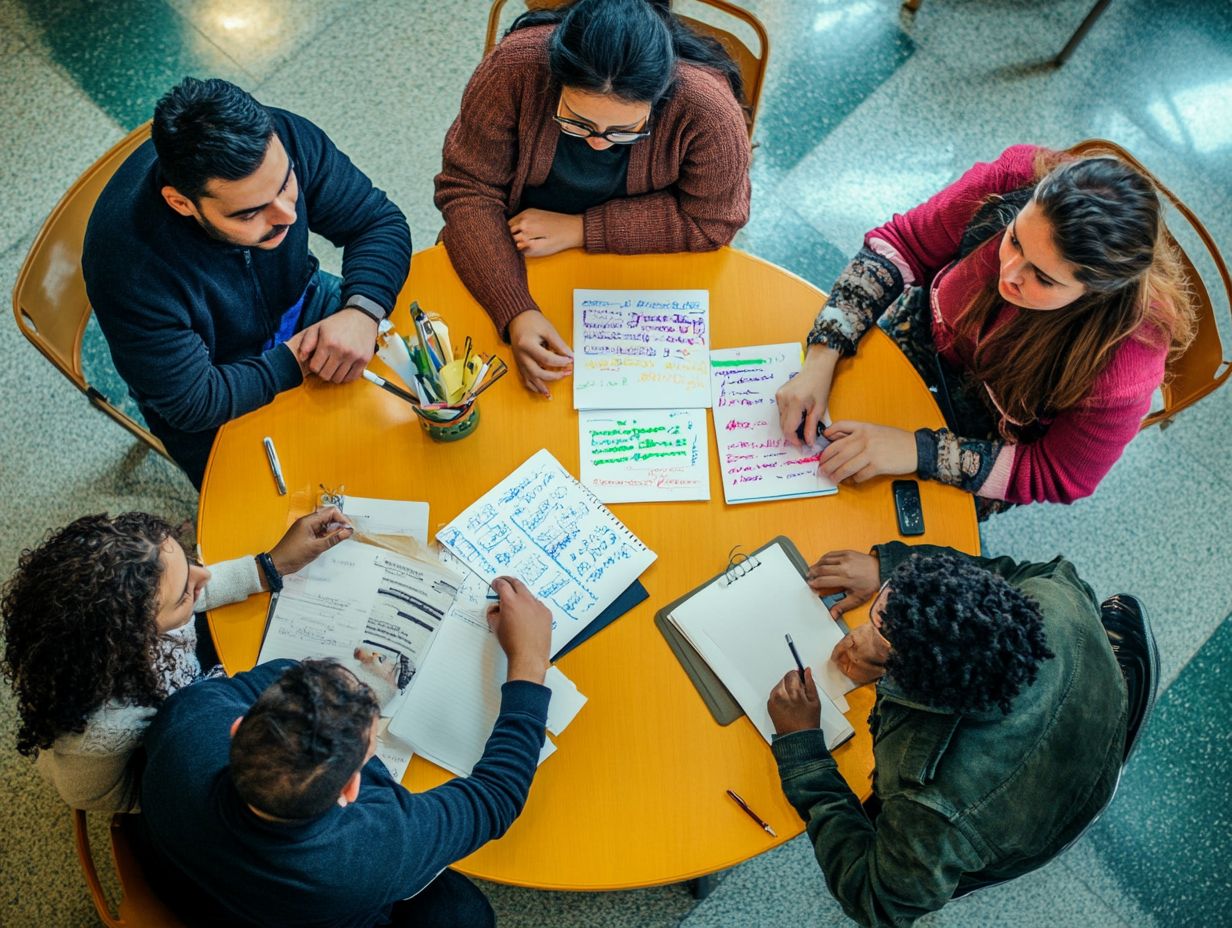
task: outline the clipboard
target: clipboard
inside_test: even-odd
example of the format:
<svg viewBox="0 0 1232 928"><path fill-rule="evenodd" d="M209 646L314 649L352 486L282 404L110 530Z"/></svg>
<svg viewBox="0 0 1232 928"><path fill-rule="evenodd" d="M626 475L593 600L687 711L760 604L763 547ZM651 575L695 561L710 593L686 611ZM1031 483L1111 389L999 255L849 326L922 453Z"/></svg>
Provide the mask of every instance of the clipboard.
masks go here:
<svg viewBox="0 0 1232 928"><path fill-rule="evenodd" d="M703 658L668 618L671 613L683 603L712 584L740 576L743 572L742 564L774 546L778 545L803 578L807 575L808 563L790 539L785 536L777 536L749 554L734 553L724 570L655 612L654 622L695 687L713 718L721 725L729 725L744 714L743 709ZM850 630L842 618L835 620L845 635Z"/></svg>

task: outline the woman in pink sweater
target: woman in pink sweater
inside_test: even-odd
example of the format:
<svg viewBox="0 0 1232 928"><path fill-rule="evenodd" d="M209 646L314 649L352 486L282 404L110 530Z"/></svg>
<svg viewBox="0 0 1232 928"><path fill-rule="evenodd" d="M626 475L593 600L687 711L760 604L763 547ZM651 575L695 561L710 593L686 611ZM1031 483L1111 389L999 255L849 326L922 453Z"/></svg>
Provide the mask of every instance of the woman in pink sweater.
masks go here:
<svg viewBox="0 0 1232 928"><path fill-rule="evenodd" d="M949 188L866 235L864 245L836 282L809 335L803 372L777 392L784 435L816 435L839 357L855 354L859 339L875 321L895 339L941 402L948 428L912 432L870 423L837 420L823 433L830 442L818 459L821 472L835 481L914 472L973 492L981 518L1014 504L1036 501L1071 502L1091 493L1138 430L1171 352L1181 352L1193 335L1193 313L1174 248L1168 244L1157 194L1151 181L1113 156L1075 158L1031 145L1009 147L995 162L976 164Z"/></svg>
<svg viewBox="0 0 1232 928"><path fill-rule="evenodd" d="M718 44L694 33L670 13L668 0L579 0L563 9L525 13L479 66L464 92L460 113L446 135L434 201L446 219L442 236L457 274L511 344L524 385L533 392L549 397L548 384L571 373L572 352L529 295L524 257L546 256L574 246L593 252L638 253L712 250L728 243L749 218L749 147L738 69Z"/></svg>

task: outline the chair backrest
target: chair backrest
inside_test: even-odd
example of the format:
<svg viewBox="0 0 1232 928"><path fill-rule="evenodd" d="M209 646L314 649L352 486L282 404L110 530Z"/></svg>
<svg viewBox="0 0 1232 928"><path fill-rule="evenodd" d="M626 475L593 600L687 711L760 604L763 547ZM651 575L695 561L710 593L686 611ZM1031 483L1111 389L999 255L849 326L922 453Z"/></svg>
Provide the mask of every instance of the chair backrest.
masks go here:
<svg viewBox="0 0 1232 928"><path fill-rule="evenodd" d="M1232 360L1228 360L1219 332L1215 305L1204 281L1190 258L1169 233L1169 238L1177 247L1196 308L1197 328L1195 337L1184 353L1169 362L1163 388L1163 407L1150 413L1143 421L1142 429L1158 424L1165 428L1177 413L1215 390L1232 375ZM1224 259L1209 232L1189 208L1130 153L1116 143L1100 139L1082 141L1068 150L1071 154L1088 155L1111 152L1152 180L1160 192L1186 221L1207 250L1221 279L1228 306L1232 308L1232 280Z"/></svg>
<svg viewBox="0 0 1232 928"><path fill-rule="evenodd" d="M147 882L134 852L128 831L133 825L134 816L119 814L112 818L110 829L113 860L122 896L116 913L112 912L97 872L89 843L86 812L80 810L73 810L74 840L80 864L98 916L107 928L185 928L184 924L154 893Z"/></svg>
<svg viewBox="0 0 1232 928"><path fill-rule="evenodd" d="M760 20L751 13L725 0L695 0L700 4L716 9L746 24L756 36L759 48L756 52L733 33L727 30L703 21L682 15L680 19L700 34L713 38L722 44L740 70L744 88L743 106L749 135L753 133L770 52L769 35ZM495 45L498 39L502 11L508 0L493 0L490 10L483 54L487 54ZM526 8L531 10L550 9L564 5L569 0L524 0Z"/></svg>
<svg viewBox="0 0 1232 928"><path fill-rule="evenodd" d="M101 191L127 157L149 137L149 123L135 129L93 164L72 186L48 216L21 267L13 293L14 312L18 328L33 345L100 409L163 456L167 454L161 443L137 422L113 406L85 377L81 357L82 341L91 312L80 265L86 226Z"/></svg>

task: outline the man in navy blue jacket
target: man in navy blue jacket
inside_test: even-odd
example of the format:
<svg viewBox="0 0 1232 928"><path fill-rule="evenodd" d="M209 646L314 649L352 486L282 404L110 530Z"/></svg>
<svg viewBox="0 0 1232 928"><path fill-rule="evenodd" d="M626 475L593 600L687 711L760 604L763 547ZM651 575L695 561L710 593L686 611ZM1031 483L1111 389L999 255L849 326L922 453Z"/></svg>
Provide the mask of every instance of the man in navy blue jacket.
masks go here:
<svg viewBox="0 0 1232 928"><path fill-rule="evenodd" d="M151 138L125 161L100 195L87 228L82 263L87 292L118 369L152 430L198 488L218 426L263 405L310 374L338 384L358 378L373 354L378 323L391 311L409 268L411 241L404 214L314 124L292 113L262 106L243 90L225 81L187 78L158 101ZM342 280L322 271L308 246L309 230L343 248Z"/></svg>
<svg viewBox="0 0 1232 928"><path fill-rule="evenodd" d="M418 795L405 790L374 755L379 707L371 690L334 661L273 661L229 679L207 679L168 697L145 736L147 759L141 790L142 819L156 859L149 866L162 895L193 924L315 928L367 928L372 925L485 927L496 924L489 904L476 887L445 868L506 831L523 808L542 746L550 691L543 685L551 637L551 613L518 581L499 577L493 585L500 598L488 616L509 663L500 712L482 757L470 774Z"/></svg>

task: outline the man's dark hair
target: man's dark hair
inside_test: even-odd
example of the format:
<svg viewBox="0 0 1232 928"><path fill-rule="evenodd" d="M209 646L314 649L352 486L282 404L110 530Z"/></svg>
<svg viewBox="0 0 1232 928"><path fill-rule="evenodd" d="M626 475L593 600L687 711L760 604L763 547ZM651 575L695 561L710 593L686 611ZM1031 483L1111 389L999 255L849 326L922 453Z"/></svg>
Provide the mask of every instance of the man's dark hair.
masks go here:
<svg viewBox="0 0 1232 928"><path fill-rule="evenodd" d="M206 184L210 179L237 180L250 176L261 164L275 130L268 111L248 93L235 85L218 78L203 80L187 77L170 90L156 103L151 133L161 172L168 183L196 204L206 192Z"/></svg>
<svg viewBox="0 0 1232 928"><path fill-rule="evenodd" d="M984 711L995 706L1007 715L1018 692L1035 681L1040 663L1055 656L1048 648L1038 604L997 575L949 554L912 556L891 574L881 616L882 632L892 645L885 672L912 699L953 712Z"/></svg>
<svg viewBox="0 0 1232 928"><path fill-rule="evenodd" d="M230 746L230 776L241 799L258 810L281 819L306 820L318 817L331 809L350 777L361 768L367 752L372 724L379 714L379 705L372 691L341 664L332 660L307 660L291 668L265 690L240 723Z"/></svg>

